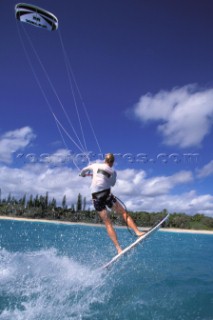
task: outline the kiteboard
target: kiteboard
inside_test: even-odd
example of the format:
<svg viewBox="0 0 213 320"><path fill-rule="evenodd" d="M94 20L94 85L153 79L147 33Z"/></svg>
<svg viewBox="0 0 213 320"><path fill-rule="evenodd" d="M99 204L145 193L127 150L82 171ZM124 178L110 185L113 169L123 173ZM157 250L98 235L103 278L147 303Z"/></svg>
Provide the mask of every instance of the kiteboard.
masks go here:
<svg viewBox="0 0 213 320"><path fill-rule="evenodd" d="M126 254L140 243L144 240L146 239L160 228L161 225L168 219L169 215L169 213L167 216L162 219L159 223L150 229L144 234L142 236L138 237L136 241L135 241L130 245L123 250L120 254L118 254L112 258L109 262L105 264L100 268L101 270L104 269L108 268L114 263L120 259L120 258Z"/></svg>

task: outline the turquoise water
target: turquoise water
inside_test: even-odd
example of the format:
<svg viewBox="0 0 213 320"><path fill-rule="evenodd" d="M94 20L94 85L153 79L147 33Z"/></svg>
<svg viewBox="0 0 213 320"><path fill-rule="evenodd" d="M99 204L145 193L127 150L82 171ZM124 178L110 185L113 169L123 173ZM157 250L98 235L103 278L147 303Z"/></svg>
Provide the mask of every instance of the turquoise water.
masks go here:
<svg viewBox="0 0 213 320"><path fill-rule="evenodd" d="M118 262L108 271L97 270L102 264L107 262L115 254L115 250L107 236L104 228L84 226L2 220L0 224L0 320L45 320L94 319L163 320L213 320L213 235L157 232L131 253ZM123 247L132 242L134 238L126 229L118 229L118 237Z"/></svg>

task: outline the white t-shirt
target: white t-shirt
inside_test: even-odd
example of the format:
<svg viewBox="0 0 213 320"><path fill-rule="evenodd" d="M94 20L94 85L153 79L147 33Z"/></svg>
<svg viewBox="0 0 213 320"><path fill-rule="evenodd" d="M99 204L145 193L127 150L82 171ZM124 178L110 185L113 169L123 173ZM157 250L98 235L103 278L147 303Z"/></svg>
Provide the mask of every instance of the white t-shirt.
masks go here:
<svg viewBox="0 0 213 320"><path fill-rule="evenodd" d="M107 164L105 163L94 163L82 169L81 173L80 175L84 176L87 172L92 171L92 176L93 174L91 188L91 193L99 192L110 188L115 185L117 175L115 170Z"/></svg>

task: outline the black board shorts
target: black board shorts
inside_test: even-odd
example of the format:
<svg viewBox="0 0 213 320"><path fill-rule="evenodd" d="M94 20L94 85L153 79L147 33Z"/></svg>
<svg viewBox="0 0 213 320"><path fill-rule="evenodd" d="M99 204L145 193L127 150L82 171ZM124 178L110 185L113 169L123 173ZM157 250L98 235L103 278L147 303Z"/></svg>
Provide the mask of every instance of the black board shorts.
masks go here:
<svg viewBox="0 0 213 320"><path fill-rule="evenodd" d="M117 200L116 201L116 197L112 194L111 195L110 189L106 189L108 190L105 190L98 192L92 194L93 204L96 210L100 212L101 211L105 209L107 208L105 207L112 208L113 204L115 204Z"/></svg>

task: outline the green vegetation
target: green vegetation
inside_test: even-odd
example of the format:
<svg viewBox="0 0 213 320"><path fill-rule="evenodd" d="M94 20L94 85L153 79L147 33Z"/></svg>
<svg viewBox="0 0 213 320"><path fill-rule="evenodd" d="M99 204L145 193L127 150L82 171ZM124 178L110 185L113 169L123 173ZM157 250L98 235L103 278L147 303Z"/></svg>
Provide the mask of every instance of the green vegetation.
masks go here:
<svg viewBox="0 0 213 320"><path fill-rule="evenodd" d="M51 201L47 192L45 196L37 195L34 198L32 194L27 200L26 194L18 200L14 198L10 193L6 199L1 199L1 188L0 190L0 215L4 216L13 217L32 218L39 219L58 220L74 222L97 223L102 223L99 216L95 210L86 209L86 198L79 194L76 200L76 204L72 204L68 208L66 195L62 198L61 206L57 205L56 199L52 198ZM204 214L196 214L192 216L181 213L173 213L164 224L163 227L170 228L177 228L199 230L213 230L213 218L205 216ZM138 226L145 227L149 227L154 225L158 222L167 214L167 210L165 209L160 212L151 212L151 213L142 211L138 212L129 212L132 217ZM111 211L111 218L116 225L125 225L125 222L121 219L122 218Z"/></svg>

